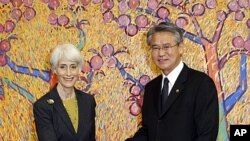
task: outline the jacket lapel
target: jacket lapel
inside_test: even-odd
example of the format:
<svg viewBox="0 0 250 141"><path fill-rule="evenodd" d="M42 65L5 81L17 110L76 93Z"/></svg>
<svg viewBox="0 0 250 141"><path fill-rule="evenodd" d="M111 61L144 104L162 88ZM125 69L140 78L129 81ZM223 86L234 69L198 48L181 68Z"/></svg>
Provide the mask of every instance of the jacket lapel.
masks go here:
<svg viewBox="0 0 250 141"><path fill-rule="evenodd" d="M56 87L54 87L51 92L51 98L55 101L53 105L54 109L56 110L58 114L61 118L66 126L67 128L68 126L68 128L72 134L76 134L76 133L73 126L68 114L64 106L63 107L63 103L61 99L62 98L60 98L58 93Z"/></svg>
<svg viewBox="0 0 250 141"><path fill-rule="evenodd" d="M158 116L160 116L161 112L161 101L160 103L161 97L161 87L162 79L162 75L159 75L155 80L154 85L152 91L151 91L153 95L153 99L155 99L152 101L156 102L154 104L155 108L158 113Z"/></svg>
<svg viewBox="0 0 250 141"><path fill-rule="evenodd" d="M84 104L83 106L84 102L83 98L81 98L81 94L76 90L75 91L77 100L78 108L78 124L77 135L80 136L78 135L83 133L79 132L80 131L85 131L83 130L84 126L84 119L83 121L84 117L84 113L87 113L85 112L84 111L84 106L85 108Z"/></svg>
<svg viewBox="0 0 250 141"><path fill-rule="evenodd" d="M184 63L184 66L175 83L172 89L171 90L171 91L165 104L161 114L160 117L161 117L166 114L166 113L169 109L171 106L182 92L182 91L184 88L184 83L187 79L188 68Z"/></svg>

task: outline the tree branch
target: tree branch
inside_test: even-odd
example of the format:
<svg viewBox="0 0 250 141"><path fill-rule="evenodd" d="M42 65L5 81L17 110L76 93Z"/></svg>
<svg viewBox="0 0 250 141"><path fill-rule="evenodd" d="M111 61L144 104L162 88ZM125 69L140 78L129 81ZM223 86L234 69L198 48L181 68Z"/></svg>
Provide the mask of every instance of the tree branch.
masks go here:
<svg viewBox="0 0 250 141"><path fill-rule="evenodd" d="M223 56L219 61L219 69L222 69L229 59L236 55L241 54L245 54L249 56L250 56L250 51L249 51L245 49L236 49L234 50L233 50Z"/></svg>

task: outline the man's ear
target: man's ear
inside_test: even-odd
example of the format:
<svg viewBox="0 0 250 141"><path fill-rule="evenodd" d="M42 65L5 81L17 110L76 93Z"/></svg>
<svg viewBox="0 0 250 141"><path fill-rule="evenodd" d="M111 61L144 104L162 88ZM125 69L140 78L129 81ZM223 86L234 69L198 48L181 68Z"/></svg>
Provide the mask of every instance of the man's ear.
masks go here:
<svg viewBox="0 0 250 141"><path fill-rule="evenodd" d="M184 44L182 43L180 43L178 47L178 49L180 53L181 57L183 55L184 49Z"/></svg>

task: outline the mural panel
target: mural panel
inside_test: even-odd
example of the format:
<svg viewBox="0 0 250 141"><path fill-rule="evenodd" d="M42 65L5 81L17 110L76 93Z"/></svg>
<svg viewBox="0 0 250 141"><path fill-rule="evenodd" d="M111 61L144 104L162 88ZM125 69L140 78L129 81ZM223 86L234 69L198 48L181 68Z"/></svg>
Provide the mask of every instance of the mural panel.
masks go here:
<svg viewBox="0 0 250 141"><path fill-rule="evenodd" d="M134 134L140 124L141 119L140 115L143 98L143 89L146 84L160 73L152 63L149 49L146 43L146 32L149 27L162 21L172 22L183 29L184 33L185 52L182 59L189 66L207 73L216 83L220 105L220 125L218 141L229 141L229 124L250 124L250 91L248 87L250 76L249 60L250 52L250 0L244 0L0 0L0 140L37 140L32 109L32 104L43 95L56 83L55 76L51 74L48 61L50 52L57 44L72 43L80 49L85 61L82 69L81 78L77 85L79 89L95 96L97 104L96 131L96 141L113 141L122 140Z"/></svg>

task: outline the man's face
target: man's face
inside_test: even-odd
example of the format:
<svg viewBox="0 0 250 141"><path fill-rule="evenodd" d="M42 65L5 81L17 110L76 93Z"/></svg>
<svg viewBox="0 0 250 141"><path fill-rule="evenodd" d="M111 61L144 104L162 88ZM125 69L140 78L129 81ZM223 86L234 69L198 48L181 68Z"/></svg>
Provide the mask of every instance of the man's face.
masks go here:
<svg viewBox="0 0 250 141"><path fill-rule="evenodd" d="M59 60L58 64L55 70L56 76L57 74L58 81L62 86L66 88L70 88L74 86L74 85L78 79L78 76L80 72L80 70L78 66L77 62L71 61L64 59L60 59L62 60Z"/></svg>
<svg viewBox="0 0 250 141"><path fill-rule="evenodd" d="M165 75L168 75L179 63L181 59L182 49L183 48L181 44L179 46L177 43L175 38L173 34L169 32L158 32L154 34L153 33L150 45L151 49L152 57L155 64L162 70Z"/></svg>

